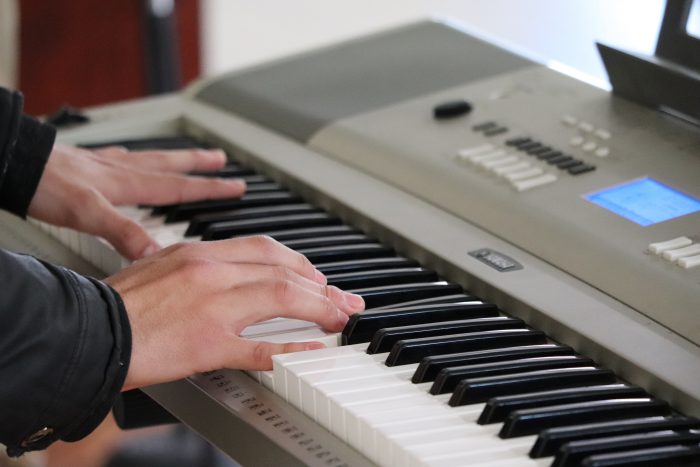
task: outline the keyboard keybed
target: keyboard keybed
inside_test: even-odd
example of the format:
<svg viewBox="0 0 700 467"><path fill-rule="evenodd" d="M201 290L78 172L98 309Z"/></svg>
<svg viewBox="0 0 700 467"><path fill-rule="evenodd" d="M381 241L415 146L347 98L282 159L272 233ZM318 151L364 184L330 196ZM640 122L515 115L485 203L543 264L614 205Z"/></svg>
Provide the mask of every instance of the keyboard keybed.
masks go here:
<svg viewBox="0 0 700 467"><path fill-rule="evenodd" d="M122 211L145 226L163 247L183 241L210 240L265 234L306 255L333 284L364 296L368 311L352 317L341 335L325 332L312 323L278 318L248 327L243 333L248 338L279 342L321 340L330 348L274 357L274 371L250 373L255 379L379 465L597 465L692 465L700 460L700 421L675 413L668 404L617 378L615 374L567 347L551 341L544 333L504 314L501 310L431 271L302 199L276 182L232 161L217 175L245 178L249 191L240 199L207 201L155 207L126 207ZM116 265L100 240L85 238L65 242L107 272ZM200 144L188 138L165 138L157 140L120 141L128 149L191 147Z"/></svg>

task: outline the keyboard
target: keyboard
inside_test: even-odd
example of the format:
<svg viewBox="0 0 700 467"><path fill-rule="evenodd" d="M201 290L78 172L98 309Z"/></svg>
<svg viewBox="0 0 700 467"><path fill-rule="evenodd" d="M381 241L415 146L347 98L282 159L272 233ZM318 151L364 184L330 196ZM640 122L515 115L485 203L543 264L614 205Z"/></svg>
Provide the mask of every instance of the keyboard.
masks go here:
<svg viewBox="0 0 700 467"><path fill-rule="evenodd" d="M276 319L247 328L245 337L270 341L321 340L328 348L275 357L272 372L216 371L144 390L155 400L241 463L256 465L697 465L700 404L700 332L697 315L699 269L694 266L700 231L697 209L698 129L638 106L438 23L422 23L199 84L179 94L90 110L91 124L59 132L64 141L82 144L117 143L131 148L213 146L225 148L230 162L219 175L246 178L250 190L242 199L209 201L161 207L125 207L122 212L144 225L161 244L265 234L305 254L333 283L364 296L368 311L351 319L342 334L327 333L308 321ZM101 239L40 225L95 268L109 274L126 264Z"/></svg>
<svg viewBox="0 0 700 467"><path fill-rule="evenodd" d="M352 317L342 333L327 333L311 322L279 318L250 326L241 334L250 339L280 342L321 340L328 349L274 356L274 371L247 374L377 465L398 466L436 465L555 466L599 465L638 465L639 461L665 463L700 461L700 420L677 412L670 405L570 347L553 341L545 334L408 257L403 256L366 233L231 158L217 174L224 177L241 177L248 182L249 192L240 199L215 200L154 207L132 207L121 210L146 228L161 245L265 234L306 255L332 284L363 296L368 310ZM113 142L129 149L205 147L200 141L182 137ZM108 267L109 247L97 252L91 237L79 235L67 244L97 267ZM192 379L204 387L230 380L221 372L212 372ZM64 241L69 233L51 229ZM626 451L640 451L630 457ZM225 389L236 384L219 385Z"/></svg>

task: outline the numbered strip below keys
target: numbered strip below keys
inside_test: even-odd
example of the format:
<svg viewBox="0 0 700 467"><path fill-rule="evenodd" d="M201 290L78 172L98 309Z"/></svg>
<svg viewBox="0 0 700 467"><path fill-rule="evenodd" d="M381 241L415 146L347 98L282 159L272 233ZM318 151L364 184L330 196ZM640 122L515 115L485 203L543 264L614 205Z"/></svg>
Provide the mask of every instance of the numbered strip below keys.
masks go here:
<svg viewBox="0 0 700 467"><path fill-rule="evenodd" d="M486 144L469 148L465 148L458 151L455 158L460 164L470 165L484 170L508 182L518 192L524 191L551 183L558 179L557 175L546 171L541 167L522 157L490 144Z"/></svg>

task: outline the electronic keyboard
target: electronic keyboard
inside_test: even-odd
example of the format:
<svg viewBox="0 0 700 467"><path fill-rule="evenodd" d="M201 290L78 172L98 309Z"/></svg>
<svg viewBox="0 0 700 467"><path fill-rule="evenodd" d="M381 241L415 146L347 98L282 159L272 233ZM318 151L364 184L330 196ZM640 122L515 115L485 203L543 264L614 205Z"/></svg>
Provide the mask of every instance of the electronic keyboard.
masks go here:
<svg viewBox="0 0 700 467"><path fill-rule="evenodd" d="M239 199L205 201L166 206L121 208L123 213L143 224L161 245L265 234L306 255L334 284L364 296L368 310L351 318L342 333L327 333L312 323L280 318L250 326L243 333L248 338L275 342L321 340L328 348L275 357L272 372L215 371L144 390L159 403L235 459L250 465L522 466L698 465L700 458L700 324L700 127L640 106L445 25L423 22L198 83L180 94L108 106L88 111L91 123L59 132L61 141L92 145L117 144L130 148L223 147L230 161L217 175L246 179L249 191ZM109 274L127 265L104 240L37 223L92 268Z"/></svg>

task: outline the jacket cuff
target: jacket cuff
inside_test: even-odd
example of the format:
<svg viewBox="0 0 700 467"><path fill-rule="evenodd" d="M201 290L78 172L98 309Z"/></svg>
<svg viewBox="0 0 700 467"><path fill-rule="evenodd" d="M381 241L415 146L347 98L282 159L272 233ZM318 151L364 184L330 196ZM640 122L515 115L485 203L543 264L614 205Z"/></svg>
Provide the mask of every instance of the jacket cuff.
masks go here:
<svg viewBox="0 0 700 467"><path fill-rule="evenodd" d="M16 135L10 135L10 146L7 150L7 163L0 187L0 208L11 212L21 217L25 218L30 203L35 193L42 175L44 167L52 150L55 139L56 131L53 127L42 123L31 117L23 115L20 119Z"/></svg>
<svg viewBox="0 0 700 467"><path fill-rule="evenodd" d="M110 411L123 386L128 370L131 352L131 333L127 314L123 303L117 292L107 285L92 278L84 277L64 269L63 272L75 293L82 322L68 370L64 375L51 405L44 410L42 416L18 445L8 446L7 452L10 457L19 456L28 451L44 449L57 440L76 441L88 435L98 426Z"/></svg>

